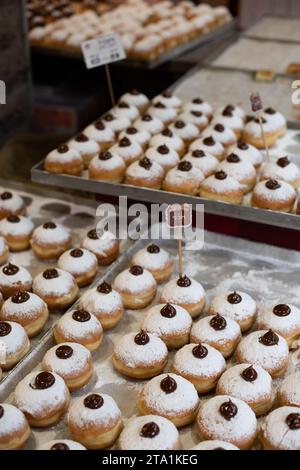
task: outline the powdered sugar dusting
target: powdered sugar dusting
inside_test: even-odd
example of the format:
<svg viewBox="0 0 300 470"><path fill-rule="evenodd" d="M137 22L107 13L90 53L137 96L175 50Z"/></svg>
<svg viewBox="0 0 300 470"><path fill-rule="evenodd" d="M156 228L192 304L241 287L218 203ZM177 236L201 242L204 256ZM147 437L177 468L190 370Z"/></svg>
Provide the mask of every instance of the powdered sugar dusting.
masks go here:
<svg viewBox="0 0 300 470"><path fill-rule="evenodd" d="M148 335L149 339L148 343L144 345L140 345L136 344L135 339L136 333L129 333L121 338L114 350L114 356L126 364L127 367L132 368L149 366L157 362L161 362L167 358L168 354L167 348L164 342L159 338L149 333Z"/></svg>
<svg viewBox="0 0 300 470"><path fill-rule="evenodd" d="M179 350L175 354L173 366L178 373L189 374L196 376L207 377L211 377L221 373L225 370L226 366L226 362L221 353L214 348L207 344L203 343L201 344L207 349L208 353L206 357L200 359L194 356L192 352L194 347L198 344L189 344L184 346Z"/></svg>
<svg viewBox="0 0 300 470"><path fill-rule="evenodd" d="M75 283L74 277L68 272L64 271L60 269L57 269L59 275L57 278L49 279L45 279L42 272L36 276L33 282L33 291L38 295L53 295L57 296L66 294L74 287Z"/></svg>
<svg viewBox="0 0 300 470"><path fill-rule="evenodd" d="M4 410L4 413L0 420L0 437L5 438L6 436L10 436L26 427L27 423L25 417L21 411L13 405L9 404L1 404Z"/></svg>
<svg viewBox="0 0 300 470"><path fill-rule="evenodd" d="M68 343L67 342L57 346L57 345L48 350L43 359L43 368L48 371L54 372L61 376L65 379L74 376L72 375L77 375L86 370L87 365L92 359L90 351L85 347L80 344L74 343ZM68 346L72 348L73 352L72 357L60 359L56 354L56 350L62 346Z"/></svg>
<svg viewBox="0 0 300 470"><path fill-rule="evenodd" d="M137 276L132 274L129 269L127 269L119 274L115 279L114 284L114 288L118 291L126 291L132 294L142 292L146 289L152 288L156 286L156 282L152 274L148 270L144 269L142 274Z"/></svg>
<svg viewBox="0 0 300 470"><path fill-rule="evenodd" d="M300 428L292 430L287 426L286 420L287 416L292 413L299 413L299 408L293 407L284 406L273 411L267 416L262 426L262 430L265 436L271 444L274 447L279 450L300 450Z"/></svg>
<svg viewBox="0 0 300 470"><path fill-rule="evenodd" d="M99 292L95 286L94 288L90 289L85 292L80 300L80 304L82 308L93 314L97 317L100 316L109 317L117 312L119 315L119 310L123 308L122 298L118 292L114 290L107 294Z"/></svg>
<svg viewBox="0 0 300 470"><path fill-rule="evenodd" d="M85 322L79 322L74 320L72 316L75 310L71 310L63 315L59 320L57 324L56 328L61 331L70 339L78 339L83 338L88 340L90 336L98 332L100 335L102 331L102 326L96 317L92 313L89 320Z"/></svg>
<svg viewBox="0 0 300 470"><path fill-rule="evenodd" d="M240 328L237 322L229 318L226 318L226 325L225 329L221 330L216 330L210 325L210 321L215 316L208 316L201 319L194 323L191 332L191 336L194 341L207 343L213 342L219 344L220 346L224 345L227 341L236 340L240 335Z"/></svg>
<svg viewBox="0 0 300 470"><path fill-rule="evenodd" d="M147 246L136 253L135 254L132 259L132 265L137 265L149 270L153 270L164 269L171 260L171 258L168 252L161 247L159 253L151 253L147 250Z"/></svg>
<svg viewBox="0 0 300 470"><path fill-rule="evenodd" d="M21 320L27 319L34 318L38 317L41 311L46 308L46 304L40 297L33 293L28 293L29 298L26 302L18 303L14 303L11 298L8 299L4 302L1 313L0 318L4 318L7 320L17 318Z"/></svg>
<svg viewBox="0 0 300 470"><path fill-rule="evenodd" d="M192 320L190 314L183 308L179 306L173 305L176 311L176 316L169 318L164 316L160 313L165 304L160 304L154 306L148 311L143 323L143 328L147 331L160 337L163 336L171 336L175 334L184 334L190 331L192 324Z"/></svg>
<svg viewBox="0 0 300 470"><path fill-rule="evenodd" d="M199 302L205 295L204 289L200 283L195 280L190 278L191 282L191 285L187 287L181 287L177 285L177 279L174 279L168 282L163 289L161 296L161 301L165 303L184 304L184 303L191 304L195 304Z"/></svg>
<svg viewBox="0 0 300 470"><path fill-rule="evenodd" d="M68 421L83 429L89 426L100 426L106 428L115 423L121 418L121 413L116 403L113 398L106 394L101 393L101 397L102 397L104 401L103 406L97 409L90 409L84 406L84 400L86 397L81 397L75 400L72 404L69 410L68 417Z"/></svg>

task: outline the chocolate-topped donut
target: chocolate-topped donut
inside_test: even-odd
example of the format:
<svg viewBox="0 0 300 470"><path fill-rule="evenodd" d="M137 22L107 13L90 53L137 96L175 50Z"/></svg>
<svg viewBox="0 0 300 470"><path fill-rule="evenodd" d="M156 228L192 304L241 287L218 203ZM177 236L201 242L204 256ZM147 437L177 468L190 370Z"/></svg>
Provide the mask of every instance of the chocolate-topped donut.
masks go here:
<svg viewBox="0 0 300 470"><path fill-rule="evenodd" d="M21 304L26 302L30 299L30 295L28 292L24 291L20 291L11 297L11 301L16 304Z"/></svg>
<svg viewBox="0 0 300 470"><path fill-rule="evenodd" d="M176 311L175 307L168 303L160 310L160 313L163 317L168 318L173 318L175 317L177 312Z"/></svg>
<svg viewBox="0 0 300 470"><path fill-rule="evenodd" d="M43 277L47 280L49 280L54 279L59 277L59 275L58 271L54 268L50 269L46 269L43 273Z"/></svg>
<svg viewBox="0 0 300 470"><path fill-rule="evenodd" d="M142 330L135 336L134 340L137 345L143 346L149 343L150 339L148 334L143 330Z"/></svg>
<svg viewBox="0 0 300 470"><path fill-rule="evenodd" d="M140 432L140 436L144 438L151 438L151 439L155 437L159 434L160 430L158 425L154 422L151 422L144 424Z"/></svg>
<svg viewBox="0 0 300 470"><path fill-rule="evenodd" d="M90 320L91 318L91 317L90 313L85 310L81 309L82 310L77 310L72 313L72 318L76 321L82 323L84 323Z"/></svg>
<svg viewBox="0 0 300 470"><path fill-rule="evenodd" d="M101 408L104 404L104 401L102 396L98 394L91 394L84 398L84 406L89 409L94 410Z"/></svg>
<svg viewBox="0 0 300 470"><path fill-rule="evenodd" d="M55 353L58 358L61 359L69 359L73 354L73 348L68 345L62 345L57 348Z"/></svg>
<svg viewBox="0 0 300 470"><path fill-rule="evenodd" d="M108 294L112 292L112 288L110 284L104 281L99 285L97 287L97 291L102 294Z"/></svg>
<svg viewBox="0 0 300 470"><path fill-rule="evenodd" d="M189 287L191 284L191 280L185 275L184 275L180 277L179 278L177 281L177 285L180 287Z"/></svg>
<svg viewBox="0 0 300 470"><path fill-rule="evenodd" d="M223 330L226 328L227 324L226 319L220 315L218 314L217 313L210 321L210 325L214 330L219 331Z"/></svg>
<svg viewBox="0 0 300 470"><path fill-rule="evenodd" d="M253 366L249 366L248 368L244 369L241 375L244 380L248 382L253 382L258 379L258 375L256 371Z"/></svg>
<svg viewBox="0 0 300 470"><path fill-rule="evenodd" d="M167 375L160 383L160 387L162 391L163 391L167 394L170 394L174 392L177 388L177 384L174 378L173 378L169 375Z"/></svg>
<svg viewBox="0 0 300 470"><path fill-rule="evenodd" d="M40 372L35 378L34 382L35 383L31 384L31 388L39 390L45 390L53 386L55 382L55 378L52 373L48 372Z"/></svg>
<svg viewBox="0 0 300 470"><path fill-rule="evenodd" d="M238 414L238 409L236 405L229 399L227 402L222 403L219 409L219 411L221 415L225 420L229 421L236 416L237 412Z"/></svg>

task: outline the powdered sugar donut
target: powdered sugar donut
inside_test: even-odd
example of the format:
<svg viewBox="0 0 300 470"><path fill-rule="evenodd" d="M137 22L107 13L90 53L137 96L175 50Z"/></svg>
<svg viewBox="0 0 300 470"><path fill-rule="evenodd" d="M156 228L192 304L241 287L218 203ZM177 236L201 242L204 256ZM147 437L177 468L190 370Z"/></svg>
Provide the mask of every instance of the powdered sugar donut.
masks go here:
<svg viewBox="0 0 300 470"><path fill-rule="evenodd" d="M108 112L108 113L104 115L103 119L105 126L109 127L115 134L118 134L130 126L130 122L131 122L128 117L124 116L118 116L114 113L112 112Z"/></svg>
<svg viewBox="0 0 300 470"><path fill-rule="evenodd" d="M34 294L25 291L23 292L18 292L4 302L0 315L0 319L3 321L11 321L16 322L23 326L28 336L31 337L40 333L44 326L48 318L48 309L46 303L41 298Z"/></svg>
<svg viewBox="0 0 300 470"><path fill-rule="evenodd" d="M58 321L55 327L54 336L57 344L68 342L75 342L83 345L92 352L99 348L103 338L103 330L100 322L95 316L84 310L72 310L64 314Z"/></svg>
<svg viewBox="0 0 300 470"><path fill-rule="evenodd" d="M142 131L146 131L150 133L150 135L154 135L162 131L164 127L164 125L161 120L147 113L143 116L137 120L135 121L134 125L137 129Z"/></svg>
<svg viewBox="0 0 300 470"><path fill-rule="evenodd" d="M240 138L244 124L244 122L242 118L236 113L234 113L234 111L230 105L224 108L221 112L216 114L213 119L212 124L214 124L218 122L232 129L238 138Z"/></svg>
<svg viewBox="0 0 300 470"><path fill-rule="evenodd" d="M232 354L236 348L241 338L241 331L237 322L229 318L222 317L222 316L218 314L214 316L207 316L201 319L192 326L191 335L191 342L195 343L199 343L201 342L206 343L221 352L222 355L226 358Z"/></svg>
<svg viewBox="0 0 300 470"><path fill-rule="evenodd" d="M111 264L119 256L120 248L119 241L115 237L113 233L108 231L104 231L103 233L97 232L97 229L93 229L88 232L86 236L82 242L82 247L87 250L93 253L97 257L99 266L105 266Z"/></svg>
<svg viewBox="0 0 300 470"><path fill-rule="evenodd" d="M187 344L175 354L172 371L193 383L196 389L200 393L205 393L215 388L217 381L226 368L226 363L221 353L207 344L202 343L198 344Z"/></svg>
<svg viewBox="0 0 300 470"><path fill-rule="evenodd" d="M44 259L55 259L59 257L62 253L68 249L71 243L71 236L69 232L63 225L52 222L47 222L35 229L32 236L31 241L31 247L34 252L39 258Z"/></svg>
<svg viewBox="0 0 300 470"><path fill-rule="evenodd" d="M186 154L183 161L189 161L192 165L201 170L204 176L207 177L214 173L218 167L219 161L212 155L207 153L202 150L193 150Z"/></svg>
<svg viewBox="0 0 300 470"><path fill-rule="evenodd" d="M232 153L227 156L225 160L220 163L217 170L219 171L223 171L230 176L237 180L241 185L246 193L252 190L256 183L256 171L253 165L245 160L240 159L239 155Z"/></svg>
<svg viewBox="0 0 300 470"><path fill-rule="evenodd" d="M128 103L130 105L134 106L140 110L140 112L144 112L147 108L149 104L149 100L146 95L134 89L132 91L128 92L121 96L120 101Z"/></svg>
<svg viewBox="0 0 300 470"><path fill-rule="evenodd" d="M169 419L175 426L179 427L184 426L194 421L196 416L199 404L199 400L197 392L193 384L177 374L169 373L171 374L162 374L152 379L144 385L139 394L138 401L138 409L142 415L154 414Z"/></svg>
<svg viewBox="0 0 300 470"><path fill-rule="evenodd" d="M221 395L212 398L203 403L199 411L197 418L197 429L202 440L223 439L243 450L251 448L256 438L257 432L257 424L255 415L247 403L239 399L226 395Z"/></svg>
<svg viewBox="0 0 300 470"><path fill-rule="evenodd" d="M261 428L260 439L265 450L300 450L300 417L299 408L290 406L284 406L271 412L266 418Z"/></svg>
<svg viewBox="0 0 300 470"><path fill-rule="evenodd" d="M74 277L79 287L85 286L91 283L94 279L98 271L98 264L97 257L91 252L85 249L75 248L67 251L61 255L58 261L58 267L63 270L70 272Z"/></svg>
<svg viewBox="0 0 300 470"><path fill-rule="evenodd" d="M34 228L32 221L28 218L23 216L11 215L6 218L0 221L0 234L5 237L9 248L12 251L19 251L26 250L30 245L30 238Z"/></svg>
<svg viewBox="0 0 300 470"><path fill-rule="evenodd" d="M110 127L106 125L103 121L99 119L94 123L90 125L84 130L84 134L89 138L97 142L100 147L100 151L106 151L112 145L116 138L114 130Z"/></svg>
<svg viewBox="0 0 300 470"><path fill-rule="evenodd" d="M172 422L160 416L150 415L131 418L127 423L119 438L119 446L120 450L176 450L180 448L179 435L177 428Z"/></svg>
<svg viewBox="0 0 300 470"><path fill-rule="evenodd" d="M189 161L182 160L178 165L170 170L167 174L163 182L163 189L170 192L175 192L184 194L195 195L198 193L201 184L204 180L204 176L201 170L195 166Z"/></svg>
<svg viewBox="0 0 300 470"><path fill-rule="evenodd" d="M162 248L154 244L150 244L150 245L142 249L135 253L131 261L131 266L137 265L150 271L157 282L160 283L165 282L171 275L173 271L174 265L173 261L170 256L168 252Z"/></svg>
<svg viewBox="0 0 300 470"><path fill-rule="evenodd" d="M212 137L215 141L219 142L226 148L236 144L237 140L237 138L235 132L229 127L219 122L215 122L215 123L205 129L202 135L204 139L205 138L208 137Z"/></svg>
<svg viewBox="0 0 300 470"><path fill-rule="evenodd" d="M191 317L195 317L199 315L203 309L205 304L205 292L201 284L195 280L184 275L184 276L172 280L167 283L163 289L160 300L161 303L169 303L173 304L178 305L185 309L190 313Z"/></svg>
<svg viewBox="0 0 300 470"><path fill-rule="evenodd" d="M138 108L133 105L126 102L120 100L118 104L112 109L112 112L118 117L123 117L128 118L131 122L135 120L139 117L139 112Z"/></svg>
<svg viewBox="0 0 300 470"><path fill-rule="evenodd" d="M122 318L124 313L124 309L121 295L116 291L106 282L102 282L102 283L84 293L80 301L81 307L94 315L100 322L103 328L106 329L114 327Z"/></svg>
<svg viewBox="0 0 300 470"><path fill-rule="evenodd" d="M136 309L140 309L145 307L151 303L156 294L157 284L151 272L139 266L133 266L129 269L127 269L117 275L113 284L113 287L121 294L125 308Z"/></svg>
<svg viewBox="0 0 300 470"><path fill-rule="evenodd" d="M9 249L5 238L1 236L0 237L0 265L2 265L6 262L9 255Z"/></svg>
<svg viewBox="0 0 300 470"><path fill-rule="evenodd" d="M178 119L172 124L170 128L172 132L174 132L177 136L181 138L186 145L188 145L193 141L199 136L199 130L197 126L190 122L186 122L181 119L180 120Z"/></svg>
<svg viewBox="0 0 300 470"><path fill-rule="evenodd" d="M261 125L259 119L255 118L250 120L245 126L242 137L243 137L243 140L259 149L264 149L265 145L261 130ZM262 117L261 122L263 127L265 139L268 147L272 147L276 143L278 136L278 129L277 125L268 118Z"/></svg>
<svg viewBox="0 0 300 470"><path fill-rule="evenodd" d="M291 345L294 339L298 338L300 334L300 310L296 306L289 304L279 304L275 305L271 305L263 309L259 314L258 324L258 328L262 330L265 329L271 329L279 334L284 338L285 338L289 345Z"/></svg>
<svg viewBox="0 0 300 470"><path fill-rule="evenodd" d="M32 278L28 270L20 266L19 266L10 263L1 268L0 273L0 289L2 294L5 299L16 294L17 292L22 291L30 291L32 284Z"/></svg>
<svg viewBox="0 0 300 470"><path fill-rule="evenodd" d="M216 110L215 115L216 116L222 116L225 110L226 110L232 114L234 116L238 117L244 121L246 120L246 113L244 110L244 109L237 105L236 105L229 104L225 106Z"/></svg>
<svg viewBox="0 0 300 470"><path fill-rule="evenodd" d="M177 109L178 110L182 107L182 102L180 98L172 94L172 92L168 90L167 90L161 94L156 96L152 101L154 104L158 102L163 103L166 107L173 108Z"/></svg>
<svg viewBox="0 0 300 470"><path fill-rule="evenodd" d="M255 365L257 364L263 367L274 378L281 376L286 370L288 363L288 345L285 339L271 330L260 330L249 334L248 336L243 338L238 347L236 353L236 358L239 363L250 363Z"/></svg>
<svg viewBox="0 0 300 470"><path fill-rule="evenodd" d="M151 135L147 130L137 129L134 125L129 127L125 130L120 133L119 138L120 142L125 137L131 141L131 142L135 142L139 144L142 149L145 149L150 141Z"/></svg>
<svg viewBox="0 0 300 470"><path fill-rule="evenodd" d="M157 162L163 168L165 172L167 172L174 167L179 163L179 156L175 150L166 146L168 145L163 144L155 148L151 147L146 151L145 156L151 160Z"/></svg>
<svg viewBox="0 0 300 470"><path fill-rule="evenodd" d="M212 116L213 112L213 110L212 106L208 103L197 97L198 98L194 98L191 102L186 103L183 107L184 111L197 111L201 112L207 116L209 120Z"/></svg>
<svg viewBox="0 0 300 470"><path fill-rule="evenodd" d="M190 450L202 450L206 451L213 450L240 450L240 449L232 444L229 443L221 440L210 440L206 441L203 441L195 446Z"/></svg>
<svg viewBox="0 0 300 470"><path fill-rule="evenodd" d="M130 333L122 337L120 341L116 344L112 358L113 364L117 371L126 376L133 378L143 379L150 378L161 373L167 364L168 358L168 351L166 345L160 338L142 330L138 333Z"/></svg>
<svg viewBox="0 0 300 470"><path fill-rule="evenodd" d="M217 395L229 395L244 400L258 416L265 414L270 410L273 404L274 398L272 390L272 379L268 372L258 365L253 366L250 364L240 364L226 370L219 380L216 391Z"/></svg>
<svg viewBox="0 0 300 470"><path fill-rule="evenodd" d="M0 406L0 450L15 450L22 449L24 445L30 436L30 429L27 421L23 413L19 409L12 405L3 402Z"/></svg>
<svg viewBox="0 0 300 470"><path fill-rule="evenodd" d="M177 110L174 108L167 107L166 105L159 101L157 101L157 102L153 104L148 108L147 113L156 118L160 120L164 125L165 126L167 126L172 123L176 119L177 115Z"/></svg>
<svg viewBox="0 0 300 470"><path fill-rule="evenodd" d="M191 315L183 308L179 306L168 304L160 304L155 306L154 306L148 311L142 326L144 330L153 334L161 338L165 343L169 349L179 348L188 342L192 323Z"/></svg>
<svg viewBox="0 0 300 470"><path fill-rule="evenodd" d="M202 184L200 190L200 196L204 198L220 201L233 204L241 204L243 199L244 189L242 185L234 178L222 170L218 170L212 175L207 178Z"/></svg>
<svg viewBox="0 0 300 470"><path fill-rule="evenodd" d="M17 323L13 322L4 321L0 321L0 341L4 344L5 352L4 362L0 361L0 365L3 370L9 370L23 358L28 352L30 347L30 343L27 335L23 327Z"/></svg>
<svg viewBox="0 0 300 470"><path fill-rule="evenodd" d="M263 163L263 159L261 151L252 145L243 141L240 141L237 145L231 148L231 152L235 154L240 158L249 162L256 168L260 168L261 164Z"/></svg>
<svg viewBox="0 0 300 470"><path fill-rule="evenodd" d="M278 390L277 395L277 402L279 406L295 406L300 408L300 371L285 378L281 384Z"/></svg>
<svg viewBox="0 0 300 470"><path fill-rule="evenodd" d="M123 159L127 166L135 161L139 160L142 156L143 152L142 148L138 142L127 137L123 137L111 148L111 152L113 152Z"/></svg>
<svg viewBox="0 0 300 470"><path fill-rule="evenodd" d="M93 366L92 357L90 351L81 344L73 343L64 343L57 346L57 345L48 350L42 361L42 369L49 372L55 373L62 377L70 391L78 390L87 384L93 375Z"/></svg>
<svg viewBox="0 0 300 470"><path fill-rule="evenodd" d="M46 443L40 446L37 450L41 450L40 451L44 450L49 451L49 450L60 451L71 450L69 451L83 450L87 450L84 446L77 442L73 441L69 439L62 439L60 440L53 440Z"/></svg>
<svg viewBox="0 0 300 470"><path fill-rule="evenodd" d="M210 135L210 136L202 138L197 139L190 145L189 149L190 151L197 150L202 150L206 152L220 160L222 159L225 153L225 151L224 147L221 143L217 141Z"/></svg>
<svg viewBox="0 0 300 470"><path fill-rule="evenodd" d="M295 188L299 188L300 184L300 170L297 165L290 161L288 157L280 157L277 161L270 161L265 163L262 168L261 179L269 179L282 180L290 184Z"/></svg>
<svg viewBox="0 0 300 470"><path fill-rule="evenodd" d="M60 173L72 175L77 176L81 175L84 168L83 160L79 152L73 148L71 148L66 144L61 144L54 150L49 153L46 157L44 164L45 170L52 173Z"/></svg>
<svg viewBox="0 0 300 470"><path fill-rule="evenodd" d="M108 151L102 152L97 156L93 158L89 165L88 170L89 178L102 181L107 181L111 182L120 183L123 181L125 172L125 164L123 159L115 152L110 150Z"/></svg>
<svg viewBox="0 0 300 470"><path fill-rule="evenodd" d="M22 197L21 198L18 194L12 193L8 191L5 191L0 194L0 220L11 215L17 215L24 214L26 209L25 203Z"/></svg>
<svg viewBox="0 0 300 470"><path fill-rule="evenodd" d="M257 306L255 301L249 294L239 291L224 291L216 295L212 300L209 309L209 313L214 316L218 313L223 316L230 318L239 324L242 332L244 332L250 329L256 317L257 311Z"/></svg>
<svg viewBox="0 0 300 470"><path fill-rule="evenodd" d="M46 427L56 423L68 408L70 397L68 389L65 384L64 380L57 374L48 372L32 372L19 382L14 393L14 403L25 415L30 425L38 427Z"/></svg>
<svg viewBox="0 0 300 470"><path fill-rule="evenodd" d="M88 168L90 162L93 158L99 154L100 150L100 146L96 141L91 139L83 133L79 133L74 139L69 142L69 147L74 149L79 152L83 160L84 166L86 168Z"/></svg>
<svg viewBox="0 0 300 470"><path fill-rule="evenodd" d="M64 309L71 305L74 302L78 295L78 287L74 278L70 273L60 269L47 269L35 277L32 285L33 291L36 294L44 300L50 310L57 309Z"/></svg>
<svg viewBox="0 0 300 470"><path fill-rule="evenodd" d="M280 211L285 212L290 212L293 208L296 198L296 193L294 189L290 184L280 180L268 179L270 180L259 182L255 187L253 191L251 202L253 207L258 207L263 209L267 209Z"/></svg>
<svg viewBox="0 0 300 470"><path fill-rule="evenodd" d="M182 139L175 133L169 128L167 127L160 133L156 134L150 139L149 146L157 148L158 147L164 145L171 149L175 150L178 155L181 156L184 154L185 150L185 145Z"/></svg>
<svg viewBox="0 0 300 470"><path fill-rule="evenodd" d="M285 117L279 112L270 107L264 109L263 115L267 120L268 122L269 120L276 130L278 137L282 137L286 133L287 125Z"/></svg>
<svg viewBox="0 0 300 470"><path fill-rule="evenodd" d="M199 111L193 110L189 110L191 111L185 111L178 116L178 120L181 120L186 122L191 123L197 127L200 132L208 126L208 120L207 116L203 113Z"/></svg>
<svg viewBox="0 0 300 470"><path fill-rule="evenodd" d="M133 163L127 168L126 175L126 183L131 185L155 189L160 189L161 187L164 176L164 171L161 165L154 161L146 157L144 157L138 161Z"/></svg>
<svg viewBox="0 0 300 470"><path fill-rule="evenodd" d="M108 395L95 393L76 399L71 406L68 415L68 425L71 436L77 441L83 444L89 449L100 449L110 447L117 439L122 429L122 419L121 412L114 400Z"/></svg>

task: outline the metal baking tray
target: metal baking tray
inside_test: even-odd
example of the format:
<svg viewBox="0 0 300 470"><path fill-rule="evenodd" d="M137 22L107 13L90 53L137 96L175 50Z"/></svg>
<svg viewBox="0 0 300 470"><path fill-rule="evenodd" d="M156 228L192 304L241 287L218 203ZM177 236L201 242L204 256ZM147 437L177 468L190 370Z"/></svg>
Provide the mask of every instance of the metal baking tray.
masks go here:
<svg viewBox="0 0 300 470"><path fill-rule="evenodd" d="M23 184L6 184L6 181L0 180L0 187L16 192L24 198L29 205L26 213L31 217L36 227L48 220L61 223L71 230L74 247L80 242L88 230L95 227L95 213L97 205L96 201L88 200L79 197L71 196L53 191L42 189L30 188ZM10 371L4 372L0 384L0 401L7 388L17 383L20 372L31 366L31 358L36 348L38 348L43 339L49 330L60 316L63 312L51 312L47 322L40 334L30 340L31 347L29 353L14 367ZM27 268L33 277L50 265L54 266L57 263L52 261L39 260L30 249L17 253L11 253L9 259L12 262ZM97 278L101 277L106 271L108 267L100 267L98 273ZM80 293L84 292L85 288L81 288ZM125 248L123 242L121 249Z"/></svg>
<svg viewBox="0 0 300 470"><path fill-rule="evenodd" d="M205 242L203 250L193 251L184 250L184 271L189 275L202 283L207 293L208 303L216 292L225 289L240 289L252 295L258 302L259 308L266 303L288 301L300 307L299 286L300 264L300 253L240 239L209 232L204 233ZM100 393L108 393L115 399L119 406L125 419L129 418L137 413L136 404L138 391L146 381L130 380L117 373L112 366L111 357L114 346L123 334L140 330L147 309L137 311L127 310L123 319L116 328L105 332L103 342L98 351L93 354L95 373L90 384L72 395L73 398L84 395L93 391ZM32 368L39 369L39 364L46 351L54 344L51 330L27 359L26 365L0 395L0 401L4 399L11 401L15 382L21 380ZM52 439L60 439L69 437L66 425L66 416L57 425L42 430L34 429L31 437L27 445L27 449L35 449L40 445ZM102 278L111 283L120 271L127 268L134 253L150 242L150 240L138 240L110 268ZM183 449L190 449L199 441L193 425L180 429L182 445ZM177 256L176 242L171 240L154 241L169 251L176 262ZM290 354L288 374L300 369L298 354L299 350ZM174 352L170 352L168 365L166 371L170 370ZM161 285L153 304L158 303L161 290ZM201 401L206 399L212 395L201 396ZM278 386L280 380L275 380L274 387ZM234 364L234 358L229 361Z"/></svg>
<svg viewBox="0 0 300 470"><path fill-rule="evenodd" d="M243 36L249 38L254 39L258 39L264 41L275 41L288 43L293 44L300 44L300 17L295 17L280 15L266 15L261 18L245 31L243 32Z"/></svg>
<svg viewBox="0 0 300 470"><path fill-rule="evenodd" d="M128 58L115 64L124 66L122 65L138 68L142 68L153 69L169 61L175 60L178 57L200 47L204 46L210 42L218 40L221 41L224 37L233 32L236 28L236 21L233 20L206 34L201 35L187 43L178 46L167 51L152 61L148 61L140 60L128 57ZM67 48L60 47L56 48L44 46L31 46L32 52L54 57L58 56L63 58L82 59L82 55L80 49L76 50L76 49Z"/></svg>

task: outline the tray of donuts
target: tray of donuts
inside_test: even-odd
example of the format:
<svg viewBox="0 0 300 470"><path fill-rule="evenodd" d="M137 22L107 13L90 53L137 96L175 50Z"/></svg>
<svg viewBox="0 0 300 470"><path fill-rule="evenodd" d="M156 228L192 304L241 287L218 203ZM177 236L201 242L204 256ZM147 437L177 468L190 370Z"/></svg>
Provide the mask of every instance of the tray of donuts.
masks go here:
<svg viewBox="0 0 300 470"><path fill-rule="evenodd" d="M2 418L7 418L5 431L0 437L0 443L12 448L17 445L11 434L20 436L17 446L24 445L26 449L90 449L117 448L122 450L219 449L300 449L299 407L300 403L300 363L299 350L300 318L298 284L300 265L300 253L243 240L205 232L205 245L201 251L184 251L184 275L179 276L176 271L177 251L175 241L159 240L141 240L132 245L97 283L66 313L60 318L45 340L48 350L40 350L32 362L33 371L29 375L20 374L17 386L1 405ZM114 328L104 329L104 335L99 325L111 318L118 318Z"/></svg>
<svg viewBox="0 0 300 470"><path fill-rule="evenodd" d="M272 159L268 162L264 154L259 122L255 118L247 119L246 111L240 106L230 104L214 110L211 104L198 97L185 101L168 90L150 101L143 93L134 90L123 95L115 107L68 142L62 144L46 156L45 160L32 169L32 177L34 181L112 195L126 195L130 198L153 202L204 202L207 212L277 225L299 228L300 222L297 212L298 189L300 182L300 171L298 165L299 131L288 127L284 115L268 106L264 112L264 125L267 142L271 150Z"/></svg>
<svg viewBox="0 0 300 470"><path fill-rule="evenodd" d="M94 217L95 207L84 200L73 198L73 202L68 202L66 195L63 202L60 197L48 197L24 191L13 190L7 188L1 189L0 200L0 289L1 295L0 324L0 344L1 348L0 371L0 395L5 393L10 384L18 382L18 373L31 362L32 353L59 316L67 309L96 277L102 275L110 264L118 257L120 248L118 240L113 237L102 240L96 234Z"/></svg>

